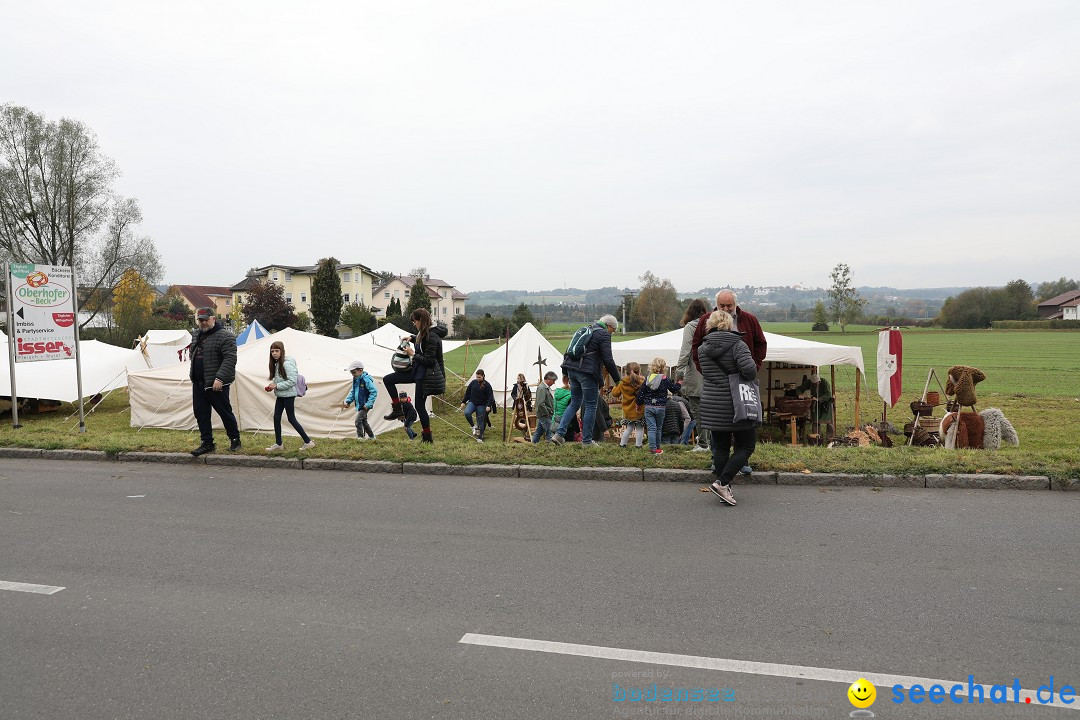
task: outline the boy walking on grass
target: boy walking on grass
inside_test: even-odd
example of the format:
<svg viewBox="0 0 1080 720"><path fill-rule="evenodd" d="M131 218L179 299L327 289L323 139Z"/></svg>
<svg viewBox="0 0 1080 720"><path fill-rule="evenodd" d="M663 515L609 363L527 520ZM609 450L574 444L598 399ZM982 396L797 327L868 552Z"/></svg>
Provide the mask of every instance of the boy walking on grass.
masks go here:
<svg viewBox="0 0 1080 720"><path fill-rule="evenodd" d="M357 414L354 422L358 439L365 439L365 434L373 439L376 437L368 422L368 413L374 405L377 394L377 389L371 376L365 372L363 361L355 360L345 369L352 374L351 390L341 405L346 408L355 403Z"/></svg>

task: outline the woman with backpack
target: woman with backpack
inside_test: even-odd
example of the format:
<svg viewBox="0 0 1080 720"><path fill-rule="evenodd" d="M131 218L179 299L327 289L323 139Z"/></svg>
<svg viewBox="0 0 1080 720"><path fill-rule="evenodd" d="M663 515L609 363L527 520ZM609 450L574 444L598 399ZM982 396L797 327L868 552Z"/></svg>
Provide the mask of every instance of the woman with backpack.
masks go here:
<svg viewBox="0 0 1080 720"><path fill-rule="evenodd" d="M275 444L265 449L272 452L283 450L281 417L284 411L287 415L289 422L304 442L300 450L314 449L315 445L296 418L294 405L297 394L298 369L294 358L285 355L284 344L280 341L273 341L269 353L269 384L264 388L268 392L273 391L276 397L274 415Z"/></svg>
<svg viewBox="0 0 1080 720"><path fill-rule="evenodd" d="M414 403L421 425L421 442L433 443L430 425L430 420L426 407L426 396L444 393L446 387L443 363L442 339L447 333L447 328L433 324L429 311L421 307L411 312L410 319L417 330L416 334L408 337L408 341L402 351L412 359L411 366L403 370L399 370L383 377L383 382L392 401L392 411L383 419L394 420L404 417L397 388L397 383L415 383Z"/></svg>

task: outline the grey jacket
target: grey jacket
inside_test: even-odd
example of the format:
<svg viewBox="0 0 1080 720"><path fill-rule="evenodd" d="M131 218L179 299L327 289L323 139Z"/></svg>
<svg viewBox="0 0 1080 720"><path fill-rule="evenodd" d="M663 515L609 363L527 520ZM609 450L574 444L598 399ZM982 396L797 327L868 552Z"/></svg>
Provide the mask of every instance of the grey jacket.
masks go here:
<svg viewBox="0 0 1080 720"><path fill-rule="evenodd" d="M682 389L681 394L685 397L695 396L700 398L703 387L703 379L691 357L692 340L698 323L705 319L707 315L687 323L683 329L681 348L677 364L677 370L682 378Z"/></svg>
<svg viewBox="0 0 1080 720"><path fill-rule="evenodd" d="M756 426L754 421L733 422L734 410L728 376L735 373L748 380L755 379L757 374L755 362L748 347L738 332L714 330L706 335L699 349L704 384L700 407L701 420L699 424L714 431L733 431L750 429Z"/></svg>
<svg viewBox="0 0 1080 720"><path fill-rule="evenodd" d="M545 383L541 381L534 396L535 401L536 415L539 418L552 418L554 411L554 400L551 390Z"/></svg>
<svg viewBox="0 0 1080 720"><path fill-rule="evenodd" d="M237 357L237 348L235 335L220 324L215 324L213 332L194 331L190 348L192 363L189 376L193 383L202 382L202 388L212 387L215 379L220 379L224 385L234 382ZM201 351L203 366L203 376L200 380L194 376L195 369L194 354Z"/></svg>

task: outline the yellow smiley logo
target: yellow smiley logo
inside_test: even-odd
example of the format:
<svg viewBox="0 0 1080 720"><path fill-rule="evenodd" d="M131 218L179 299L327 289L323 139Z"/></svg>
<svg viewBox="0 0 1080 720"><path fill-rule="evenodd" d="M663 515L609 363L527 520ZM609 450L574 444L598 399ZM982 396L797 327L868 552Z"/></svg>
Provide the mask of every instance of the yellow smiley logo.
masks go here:
<svg viewBox="0 0 1080 720"><path fill-rule="evenodd" d="M860 678L848 688L848 696L851 703L854 707L862 709L870 707L874 702L876 698L876 687L864 679Z"/></svg>

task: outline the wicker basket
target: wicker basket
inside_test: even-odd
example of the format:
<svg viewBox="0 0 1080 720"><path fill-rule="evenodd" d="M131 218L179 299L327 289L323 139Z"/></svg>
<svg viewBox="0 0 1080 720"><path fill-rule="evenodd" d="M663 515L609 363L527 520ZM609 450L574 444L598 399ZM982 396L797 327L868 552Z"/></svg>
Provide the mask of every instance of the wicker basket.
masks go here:
<svg viewBox="0 0 1080 720"><path fill-rule="evenodd" d="M915 402L910 403L910 407L913 414L924 416L932 415L934 411L934 405L928 402L913 401Z"/></svg>
<svg viewBox="0 0 1080 720"><path fill-rule="evenodd" d="M812 398L777 397L774 404L777 412L786 414L790 414L803 417L809 417L810 410L812 403Z"/></svg>
<svg viewBox="0 0 1080 720"><path fill-rule="evenodd" d="M940 394L935 391L928 391L926 394L925 402L931 405L935 406L941 404L940 398Z"/></svg>

